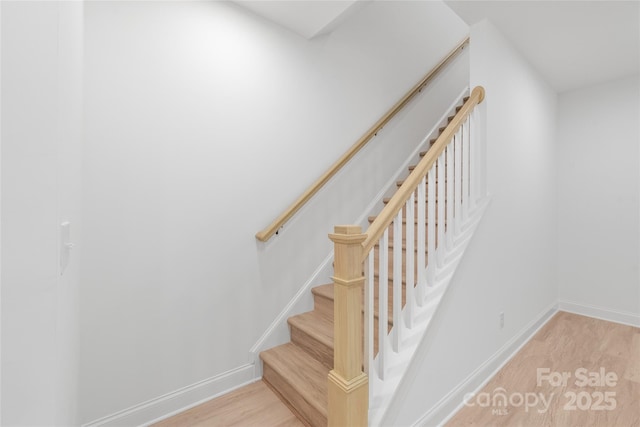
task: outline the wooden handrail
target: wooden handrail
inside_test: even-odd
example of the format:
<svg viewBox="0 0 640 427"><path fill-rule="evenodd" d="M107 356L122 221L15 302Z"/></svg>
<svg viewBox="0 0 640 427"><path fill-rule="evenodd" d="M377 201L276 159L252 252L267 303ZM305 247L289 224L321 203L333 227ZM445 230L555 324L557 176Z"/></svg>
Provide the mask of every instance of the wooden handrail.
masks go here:
<svg viewBox="0 0 640 427"><path fill-rule="evenodd" d="M410 174L366 231L367 237L362 243L363 250L361 262L364 262L370 251L382 236L384 232L393 221L395 217L418 186L422 179L429 171L440 155L444 150L460 127L464 122L475 106L484 100L485 91L481 86L477 86L473 90L469 98L463 106L433 144L422 159Z"/></svg>
<svg viewBox="0 0 640 427"><path fill-rule="evenodd" d="M468 36L460 43L426 75L405 95L354 144L321 176L293 203L267 227L256 234L257 240L265 242L270 238L300 209L351 159L407 104L450 62L458 55L469 42Z"/></svg>

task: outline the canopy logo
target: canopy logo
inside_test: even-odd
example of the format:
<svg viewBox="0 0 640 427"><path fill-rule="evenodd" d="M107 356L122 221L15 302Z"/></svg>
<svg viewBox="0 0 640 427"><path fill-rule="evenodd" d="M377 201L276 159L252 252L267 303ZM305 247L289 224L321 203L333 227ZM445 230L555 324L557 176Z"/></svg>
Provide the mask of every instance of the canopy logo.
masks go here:
<svg viewBox="0 0 640 427"><path fill-rule="evenodd" d="M508 393L505 388L499 387L490 392L471 393L465 394L464 401L465 406L474 407L491 408L493 415L507 415L512 408L524 408L525 412L532 410L542 413L548 412L555 397L561 399L559 408L569 411L581 410L595 411L614 410L617 404L615 391L602 389L616 387L618 380L618 374L601 367L596 371L590 371L585 368L579 368L574 371L552 371L548 368L538 368L536 372L537 387L550 387L573 388L561 394L537 392L516 392ZM574 390L587 387L597 391Z"/></svg>
<svg viewBox="0 0 640 427"><path fill-rule="evenodd" d="M526 413L535 408L540 413L546 413L554 396L553 392L548 398L542 393L529 392L523 393L516 392L508 394L505 388L500 387L495 389L491 393L487 392L482 392L476 395L473 393L466 394L464 400L465 405L472 407L477 405L484 408L491 407L493 415L508 415L508 407L524 407Z"/></svg>

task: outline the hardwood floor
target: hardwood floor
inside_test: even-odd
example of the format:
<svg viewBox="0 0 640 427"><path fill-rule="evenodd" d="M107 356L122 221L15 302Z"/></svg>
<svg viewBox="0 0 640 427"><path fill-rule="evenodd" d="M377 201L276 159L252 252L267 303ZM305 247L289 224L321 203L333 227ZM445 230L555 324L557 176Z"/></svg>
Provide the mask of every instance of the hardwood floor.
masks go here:
<svg viewBox="0 0 640 427"><path fill-rule="evenodd" d="M640 329L559 311L479 393L467 399L473 406L464 407L445 425L449 427L474 426L617 427L640 427ZM275 427L300 427L305 426L262 380L220 397L153 425L157 427L216 427L220 426Z"/></svg>
<svg viewBox="0 0 640 427"><path fill-rule="evenodd" d="M584 427L588 426L607 427L640 427L640 328L636 328L559 311L479 393L466 399L470 403L457 413L446 425L450 427L467 426L523 426Z"/></svg>
<svg viewBox="0 0 640 427"><path fill-rule="evenodd" d="M230 427L234 426L251 427L263 427L267 426L280 427L304 427L304 425L268 387L263 381L258 381L167 419L153 425L155 427Z"/></svg>

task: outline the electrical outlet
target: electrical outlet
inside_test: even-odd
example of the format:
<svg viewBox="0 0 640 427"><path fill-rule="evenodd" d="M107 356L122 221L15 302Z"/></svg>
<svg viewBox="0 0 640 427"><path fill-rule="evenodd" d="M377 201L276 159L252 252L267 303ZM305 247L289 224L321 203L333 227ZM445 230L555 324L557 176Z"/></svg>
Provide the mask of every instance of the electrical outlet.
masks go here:
<svg viewBox="0 0 640 427"><path fill-rule="evenodd" d="M504 326L504 312L500 312L499 315L500 328L502 329Z"/></svg>

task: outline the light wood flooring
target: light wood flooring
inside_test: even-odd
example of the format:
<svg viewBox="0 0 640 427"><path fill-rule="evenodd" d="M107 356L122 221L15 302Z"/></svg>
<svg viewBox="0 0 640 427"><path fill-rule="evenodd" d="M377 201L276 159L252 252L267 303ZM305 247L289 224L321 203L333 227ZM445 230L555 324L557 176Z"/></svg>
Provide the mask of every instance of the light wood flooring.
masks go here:
<svg viewBox="0 0 640 427"><path fill-rule="evenodd" d="M473 426L484 426L617 427L640 427L640 328L636 328L568 313L559 312L523 347L475 397L466 399L475 406L465 406L447 423L446 427ZM528 411L517 394L530 401ZM498 396L502 393L509 399L506 407ZM570 373L565 382L558 376L565 372ZM583 384L585 377L596 382ZM537 395L539 402L536 406L533 394ZM546 373L552 376L547 379L542 377ZM549 371L538 373L539 368Z"/></svg>
<svg viewBox="0 0 640 427"><path fill-rule="evenodd" d="M576 427L640 427L640 329L568 313L559 312L527 343L471 401L476 406L463 408L447 423L447 427L471 426ZM262 380L203 404L156 424L155 427L216 427L220 426L275 427L300 427L304 425ZM601 369L618 377L613 386L579 385L575 382L592 373L600 374ZM566 385L553 385L546 379L538 387L538 368L548 369L548 374L568 372L571 376L567 378ZM486 392L491 400L501 392L514 402L500 407L501 400L496 398L495 403L482 407L486 402L479 396ZM530 392L538 396L538 403L526 410L525 405L517 406L520 402L517 394L529 397L531 404L535 403ZM570 400L572 395L576 396L575 409L571 409ZM604 399L605 391L609 393L607 401L599 402L601 392ZM575 372L581 368L585 369L584 375ZM540 394L548 403L547 410ZM607 410L615 402L615 408ZM586 406L593 409L579 409Z"/></svg>
<svg viewBox="0 0 640 427"><path fill-rule="evenodd" d="M263 381L258 381L252 384L240 388L230 393L217 398L155 424L154 427L230 427L234 426L241 427L301 427L305 426L271 390Z"/></svg>

